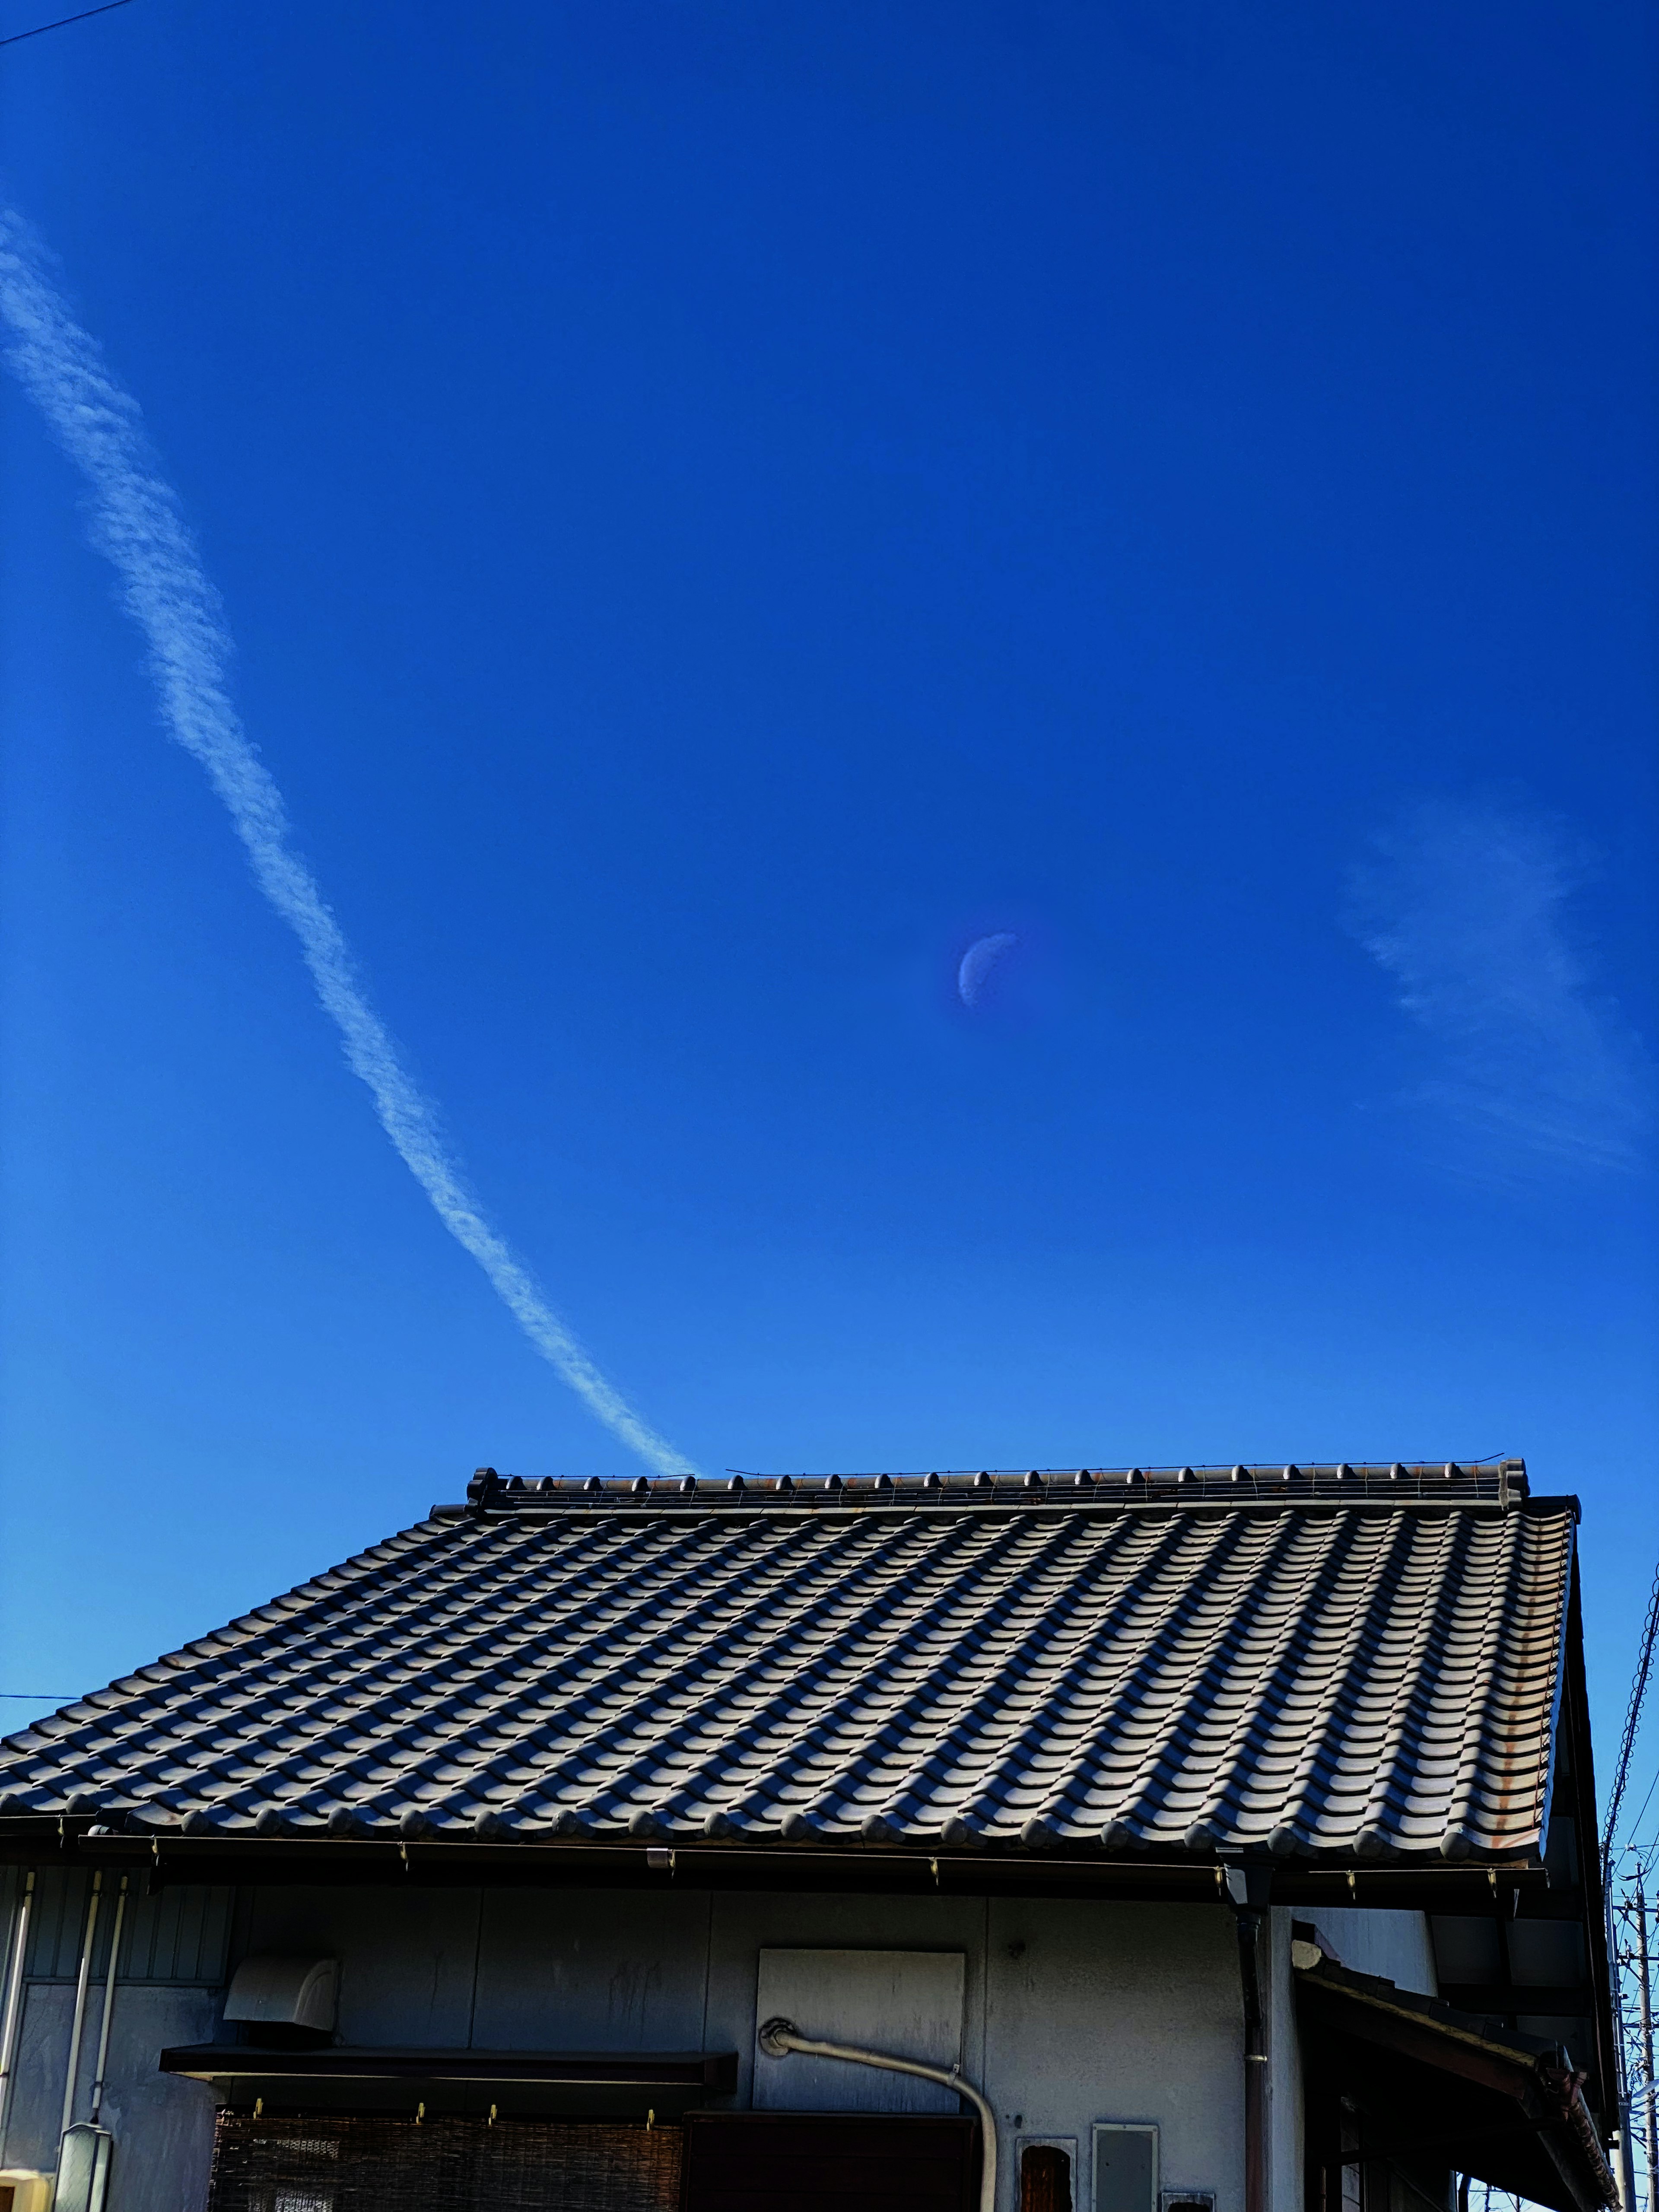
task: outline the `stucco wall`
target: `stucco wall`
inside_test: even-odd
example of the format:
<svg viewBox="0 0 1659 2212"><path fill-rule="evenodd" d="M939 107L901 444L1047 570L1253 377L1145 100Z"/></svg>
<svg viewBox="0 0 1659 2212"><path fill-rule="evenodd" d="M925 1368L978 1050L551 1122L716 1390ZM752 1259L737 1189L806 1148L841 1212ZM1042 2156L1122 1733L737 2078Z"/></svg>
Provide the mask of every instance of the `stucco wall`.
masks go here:
<svg viewBox="0 0 1659 2212"><path fill-rule="evenodd" d="M988 1909L984 2085L1008 2131L1077 2138L1077 2204L1085 2212L1089 2203L1090 2129L1097 2120L1149 2121L1158 2125L1162 2186L1214 2191L1218 2212L1239 2212L1243 2201L1242 2020L1232 1920L1219 1908L998 1902ZM1017 2204L1012 2159L1005 2160L1004 2203Z"/></svg>
<svg viewBox="0 0 1659 2212"><path fill-rule="evenodd" d="M1342 1965L1353 1971L1389 1978L1402 1989L1430 1996L1438 1995L1427 1916L1419 1911L1351 1909L1321 1909L1310 1916L1322 1932L1329 1938Z"/></svg>
<svg viewBox="0 0 1659 2212"><path fill-rule="evenodd" d="M1298 1916L1288 1910L1275 1907L1269 1915L1263 1991L1267 2048L1271 2062L1267 2070L1267 2139L1268 2199L1273 2212L1304 2212L1304 2112L1299 2047L1291 1951L1292 1922Z"/></svg>
<svg viewBox="0 0 1659 2212"><path fill-rule="evenodd" d="M1270 1916L1270 1969L1264 1988L1270 2066L1268 2069L1268 2193L1272 2212L1303 2212L1304 2132L1302 2079L1291 1948L1292 1923L1310 1917L1305 1909L1274 1908ZM1382 1976L1403 1989L1432 1996L1437 1993L1427 1917L1413 1910L1321 1909L1314 1920L1344 1965L1358 1972Z"/></svg>

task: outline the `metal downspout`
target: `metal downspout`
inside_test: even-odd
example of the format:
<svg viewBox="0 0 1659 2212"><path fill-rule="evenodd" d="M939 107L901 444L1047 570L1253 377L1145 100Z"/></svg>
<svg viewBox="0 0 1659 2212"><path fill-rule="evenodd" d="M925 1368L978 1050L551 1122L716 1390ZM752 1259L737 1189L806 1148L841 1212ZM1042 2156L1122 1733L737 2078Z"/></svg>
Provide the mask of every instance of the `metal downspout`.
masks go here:
<svg viewBox="0 0 1659 2212"><path fill-rule="evenodd" d="M1263 1915L1246 1911L1236 1916L1244 2014L1244 2054L1245 2212L1267 2212L1266 2053L1259 1958Z"/></svg>
<svg viewBox="0 0 1659 2212"><path fill-rule="evenodd" d="M3 2016L0 2020L0 2162L3 2162L9 2121L15 2055L20 2026L29 1927L37 1876L34 1869L28 1869L16 1917L13 1948L8 1968Z"/></svg>
<svg viewBox="0 0 1659 2212"><path fill-rule="evenodd" d="M59 2138L72 2124L81 2044L91 1965L93 1944L100 1905L102 1877L101 1871L94 1872L88 1901L70 2030L68 2063Z"/></svg>
<svg viewBox="0 0 1659 2212"><path fill-rule="evenodd" d="M106 2083L107 2060L120 1942L129 1887L129 1877L121 1875L111 1938L109 1960L103 1999L100 2033L89 2117L92 2124L99 2124Z"/></svg>
<svg viewBox="0 0 1659 2212"><path fill-rule="evenodd" d="M1273 1878L1272 1867L1234 1863L1224 1865L1224 1880L1228 1898L1234 1909L1238 1948L1243 2015L1243 2058L1245 2181L1244 2212L1267 2212L1267 2049L1261 1989L1261 1948Z"/></svg>
<svg viewBox="0 0 1659 2212"><path fill-rule="evenodd" d="M918 2077L950 2087L969 2100L980 2117L984 2139L979 2201L980 2212L997 2212L999 2153L995 2118L988 2101L954 2068L946 2069L860 2047L804 2038L792 2021L775 2017L761 2026L757 2040L768 2057L781 2058L791 2052L832 2058Z"/></svg>

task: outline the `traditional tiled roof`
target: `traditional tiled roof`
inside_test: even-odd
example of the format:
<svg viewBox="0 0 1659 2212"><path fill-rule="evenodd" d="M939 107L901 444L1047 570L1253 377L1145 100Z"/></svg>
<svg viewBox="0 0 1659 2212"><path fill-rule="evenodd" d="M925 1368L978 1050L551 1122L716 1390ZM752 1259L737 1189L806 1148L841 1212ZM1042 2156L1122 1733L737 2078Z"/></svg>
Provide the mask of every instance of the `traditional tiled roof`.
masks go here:
<svg viewBox="0 0 1659 2212"><path fill-rule="evenodd" d="M595 1837L962 1844L1184 1855L1251 1847L1341 1858L1536 1853L1545 1815L1576 1513L1572 1500L1530 1499L1520 1462L1481 1466L739 1479L733 1483L510 1485L482 1470L465 1506L452 1507L0 1744L0 1814L70 1813L191 1832L544 1838Z"/></svg>

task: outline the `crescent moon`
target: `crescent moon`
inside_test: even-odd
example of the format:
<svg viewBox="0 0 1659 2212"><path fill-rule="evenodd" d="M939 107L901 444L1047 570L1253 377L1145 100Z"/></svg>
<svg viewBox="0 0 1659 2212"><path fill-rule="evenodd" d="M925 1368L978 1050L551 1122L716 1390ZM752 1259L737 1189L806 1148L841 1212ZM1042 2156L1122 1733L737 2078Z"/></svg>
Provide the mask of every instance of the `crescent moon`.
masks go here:
<svg viewBox="0 0 1659 2212"><path fill-rule="evenodd" d="M959 963L957 988L963 1004L971 1011L976 1007L994 969L1002 956L1019 942L1016 934L1001 931L981 938L969 946Z"/></svg>

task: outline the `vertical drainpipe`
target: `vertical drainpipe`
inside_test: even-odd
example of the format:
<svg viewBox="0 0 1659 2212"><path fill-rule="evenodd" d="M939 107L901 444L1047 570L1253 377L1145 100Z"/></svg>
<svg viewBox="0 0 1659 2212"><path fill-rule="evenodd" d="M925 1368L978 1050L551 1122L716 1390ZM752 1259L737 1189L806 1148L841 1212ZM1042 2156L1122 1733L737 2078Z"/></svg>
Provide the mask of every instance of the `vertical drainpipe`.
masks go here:
<svg viewBox="0 0 1659 2212"><path fill-rule="evenodd" d="M73 2119L82 2037L84 2021L94 1942L100 1899L102 1870L93 1873L78 1973L71 2025L60 2136L68 2131Z"/></svg>
<svg viewBox="0 0 1659 2212"><path fill-rule="evenodd" d="M1267 2054L1261 1955L1273 1881L1272 1865L1232 1862L1224 1865L1225 1891L1234 1912L1238 1948L1243 2017L1243 2060L1245 2179L1244 2212L1267 2212Z"/></svg>
<svg viewBox="0 0 1659 2212"><path fill-rule="evenodd" d="M3 2160L8 2127L15 2051L20 2026L30 1921L37 1876L34 1869L27 1871L22 1896L16 1913L12 1951L9 1965L3 2014L0 2017L0 2160Z"/></svg>
<svg viewBox="0 0 1659 2212"><path fill-rule="evenodd" d="M129 1888L129 1877L124 1874L120 1880L112 1927L89 2117L94 2126L100 2122L106 2079L108 2055L119 1949Z"/></svg>

